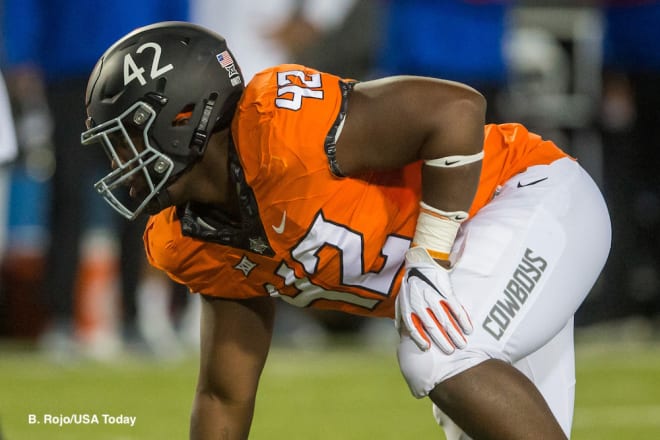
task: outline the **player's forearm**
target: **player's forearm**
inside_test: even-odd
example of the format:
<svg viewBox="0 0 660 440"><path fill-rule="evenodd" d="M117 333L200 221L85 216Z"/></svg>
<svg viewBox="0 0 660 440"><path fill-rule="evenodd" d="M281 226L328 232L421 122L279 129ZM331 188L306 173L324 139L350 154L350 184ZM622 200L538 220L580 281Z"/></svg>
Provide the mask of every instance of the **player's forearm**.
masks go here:
<svg viewBox="0 0 660 440"><path fill-rule="evenodd" d="M208 439L221 440L243 440L248 438L254 407L253 401L243 402L224 402L215 395L197 392L195 396L191 417L190 434L190 440L204 440Z"/></svg>
<svg viewBox="0 0 660 440"><path fill-rule="evenodd" d="M453 168L436 168L429 166L424 166L423 171L423 190L422 199L428 204L435 207L449 212L462 211L468 211L472 203L477 190L481 172L481 160L467 165Z"/></svg>
<svg viewBox="0 0 660 440"><path fill-rule="evenodd" d="M431 166L424 166L422 182L423 186L422 200L420 204L420 213L413 241L414 245L426 248L434 259L445 268L449 267L450 253L461 223L468 219L470 207L476 194L481 168L481 160L454 168L439 168Z"/></svg>
<svg viewBox="0 0 660 440"><path fill-rule="evenodd" d="M431 134L426 138L421 151L421 157L424 161L422 173L422 199L420 215L414 240L415 244L426 248L434 259L447 268L452 246L460 224L466 220L477 190L481 172L481 165L483 157L485 99L471 88L456 86L449 95L458 95L441 106L434 119L436 124L431 124Z"/></svg>

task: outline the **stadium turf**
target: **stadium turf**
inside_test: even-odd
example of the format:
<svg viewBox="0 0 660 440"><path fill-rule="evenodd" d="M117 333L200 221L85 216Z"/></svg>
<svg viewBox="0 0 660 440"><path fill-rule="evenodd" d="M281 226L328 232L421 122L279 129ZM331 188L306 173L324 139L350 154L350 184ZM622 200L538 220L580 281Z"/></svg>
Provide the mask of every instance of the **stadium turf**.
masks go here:
<svg viewBox="0 0 660 440"><path fill-rule="evenodd" d="M174 363L124 356L109 363L81 360L53 363L28 348L5 343L0 345L0 440L55 439L187 439L188 420L197 367L194 355ZM370 350L350 345L337 344L326 350L305 350L274 347L263 377L251 437L256 440L297 439L439 439L443 437L432 419L429 402L411 397L398 371L393 353L382 349ZM639 440L660 438L660 344L652 340L638 343L577 342L578 371L577 398L573 438L579 440L632 438Z"/></svg>

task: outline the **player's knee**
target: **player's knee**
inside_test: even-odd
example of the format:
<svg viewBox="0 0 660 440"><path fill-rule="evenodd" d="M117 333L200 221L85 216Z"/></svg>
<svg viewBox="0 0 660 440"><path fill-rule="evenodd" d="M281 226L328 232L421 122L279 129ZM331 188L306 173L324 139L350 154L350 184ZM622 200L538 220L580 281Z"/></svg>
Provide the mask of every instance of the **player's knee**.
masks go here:
<svg viewBox="0 0 660 440"><path fill-rule="evenodd" d="M436 384L435 371L435 357L432 352L433 348L425 352L421 351L408 335L402 335L397 352L400 369L406 381L411 392L415 397L420 398L425 397L433 389Z"/></svg>
<svg viewBox="0 0 660 440"><path fill-rule="evenodd" d="M427 396L439 384L445 380L458 374L482 362L488 358L485 354L469 349L460 350L449 356L433 345L428 351L421 351L408 335L402 334L397 353L399 365L401 371L411 392L415 397L420 398Z"/></svg>

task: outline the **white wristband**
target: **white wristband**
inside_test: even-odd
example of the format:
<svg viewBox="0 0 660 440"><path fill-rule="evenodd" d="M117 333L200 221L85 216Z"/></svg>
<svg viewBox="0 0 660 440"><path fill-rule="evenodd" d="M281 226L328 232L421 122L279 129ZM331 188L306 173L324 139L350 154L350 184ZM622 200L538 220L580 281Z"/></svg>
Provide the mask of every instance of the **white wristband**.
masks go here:
<svg viewBox="0 0 660 440"><path fill-rule="evenodd" d="M413 241L413 246L425 247L433 258L438 259L449 260L449 256L459 228L462 221L467 219L468 213L463 211L447 212L430 206L422 201L420 205L421 208Z"/></svg>

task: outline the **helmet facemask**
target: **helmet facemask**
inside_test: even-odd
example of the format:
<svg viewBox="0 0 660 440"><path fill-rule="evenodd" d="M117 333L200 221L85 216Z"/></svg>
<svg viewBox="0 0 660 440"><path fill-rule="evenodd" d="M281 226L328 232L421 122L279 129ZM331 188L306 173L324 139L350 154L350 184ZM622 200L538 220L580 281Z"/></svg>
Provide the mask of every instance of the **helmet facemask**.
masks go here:
<svg viewBox="0 0 660 440"><path fill-rule="evenodd" d="M123 216L130 220L137 218L159 194L168 185L175 166L173 160L151 145L149 131L157 115L153 107L139 100L120 115L82 133L81 140L83 145L101 143L114 169L93 186L108 204Z"/></svg>

